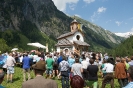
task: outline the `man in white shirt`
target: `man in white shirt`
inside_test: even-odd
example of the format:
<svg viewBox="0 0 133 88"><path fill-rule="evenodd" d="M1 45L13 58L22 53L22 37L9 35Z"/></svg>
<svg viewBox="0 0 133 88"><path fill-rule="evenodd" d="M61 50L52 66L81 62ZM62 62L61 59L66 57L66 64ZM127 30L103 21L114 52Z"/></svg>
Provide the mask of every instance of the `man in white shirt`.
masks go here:
<svg viewBox="0 0 133 88"><path fill-rule="evenodd" d="M111 88L114 88L114 76L113 78L114 65L110 63L110 59L108 59L107 62L102 70L105 71L106 71L106 75L104 77L102 84L102 88L106 88L105 87L108 82L110 82Z"/></svg>
<svg viewBox="0 0 133 88"><path fill-rule="evenodd" d="M9 77L10 79L11 84L13 82L12 79L14 72L14 67L16 62L14 58L13 59L12 54L11 52L7 58L6 62L5 63L7 67L7 84L9 81Z"/></svg>
<svg viewBox="0 0 133 88"><path fill-rule="evenodd" d="M89 64L90 57L91 58L89 53L87 52L85 55L86 60Z"/></svg>
<svg viewBox="0 0 133 88"><path fill-rule="evenodd" d="M36 55L33 55L33 64L37 63L36 62L37 57L38 59L38 55L34 54Z"/></svg>
<svg viewBox="0 0 133 88"><path fill-rule="evenodd" d="M115 66L110 63L105 63L105 67L101 70L105 70L107 74L108 73L113 73L114 67Z"/></svg>

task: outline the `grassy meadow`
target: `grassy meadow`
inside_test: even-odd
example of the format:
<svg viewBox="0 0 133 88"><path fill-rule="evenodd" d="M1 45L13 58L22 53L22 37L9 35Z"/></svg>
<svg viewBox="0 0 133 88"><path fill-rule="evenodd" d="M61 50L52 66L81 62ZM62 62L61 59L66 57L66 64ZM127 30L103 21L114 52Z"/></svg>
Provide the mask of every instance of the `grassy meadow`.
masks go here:
<svg viewBox="0 0 133 88"><path fill-rule="evenodd" d="M21 88L23 81L23 75L22 68L19 67L15 67L15 73L13 77L13 83L6 83L6 74L4 80L2 83L3 86L7 88ZM57 84L58 82L58 88L62 88L61 85L61 80L59 80L56 78L53 79L56 80ZM99 87L100 88L101 88L102 79L99 75L99 81L98 79ZM118 83L116 78L114 84L115 84L115 88L119 88L119 84ZM31 78L34 78L35 77L33 71L31 71ZM111 88L109 83L108 85L107 83L106 88ZM45 77L45 76L44 75L44 77Z"/></svg>

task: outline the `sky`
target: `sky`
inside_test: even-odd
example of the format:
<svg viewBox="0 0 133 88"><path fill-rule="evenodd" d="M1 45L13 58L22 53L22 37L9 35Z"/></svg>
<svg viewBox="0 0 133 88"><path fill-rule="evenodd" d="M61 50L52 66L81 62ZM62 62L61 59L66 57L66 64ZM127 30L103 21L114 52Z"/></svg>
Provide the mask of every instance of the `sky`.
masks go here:
<svg viewBox="0 0 133 88"><path fill-rule="evenodd" d="M133 32L133 0L52 0L57 8L59 10L70 16L74 16L74 15L79 17L83 19L93 23L99 26L100 26L106 30L108 30L114 33L118 33Z"/></svg>

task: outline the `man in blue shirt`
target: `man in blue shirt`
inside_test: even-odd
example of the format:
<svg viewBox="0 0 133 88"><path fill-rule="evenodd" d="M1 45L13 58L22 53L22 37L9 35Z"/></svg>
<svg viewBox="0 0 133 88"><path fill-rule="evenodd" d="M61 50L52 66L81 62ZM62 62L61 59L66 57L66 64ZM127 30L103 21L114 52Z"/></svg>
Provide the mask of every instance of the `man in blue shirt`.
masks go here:
<svg viewBox="0 0 133 88"><path fill-rule="evenodd" d="M74 55L72 53L70 57L68 57L68 61L70 69L71 72L71 68L75 61Z"/></svg>
<svg viewBox="0 0 133 88"><path fill-rule="evenodd" d="M25 56L22 61L23 65L23 81L26 81L26 71L28 75L28 80L31 78L30 73L30 67L31 59L29 58L27 53L26 52Z"/></svg>
<svg viewBox="0 0 133 88"><path fill-rule="evenodd" d="M60 55L58 59L57 58L58 67L60 63L63 59L63 55L64 56L63 52L60 52ZM58 79L60 78L61 72L60 74L60 69L57 70L59 70Z"/></svg>
<svg viewBox="0 0 133 88"><path fill-rule="evenodd" d="M62 60L63 60L61 55L60 55L57 61L58 65L59 65Z"/></svg>

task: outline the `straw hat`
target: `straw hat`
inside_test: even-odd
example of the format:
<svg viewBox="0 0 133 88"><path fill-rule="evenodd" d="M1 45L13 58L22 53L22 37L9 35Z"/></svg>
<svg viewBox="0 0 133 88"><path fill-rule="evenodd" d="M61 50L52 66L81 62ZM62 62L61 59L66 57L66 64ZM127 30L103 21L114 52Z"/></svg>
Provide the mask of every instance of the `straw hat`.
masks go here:
<svg viewBox="0 0 133 88"><path fill-rule="evenodd" d="M41 60L36 63L37 64L32 65L33 69L42 70L46 70L46 66L44 61Z"/></svg>

